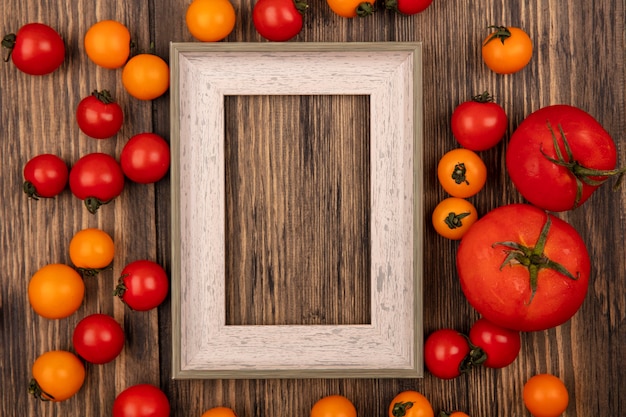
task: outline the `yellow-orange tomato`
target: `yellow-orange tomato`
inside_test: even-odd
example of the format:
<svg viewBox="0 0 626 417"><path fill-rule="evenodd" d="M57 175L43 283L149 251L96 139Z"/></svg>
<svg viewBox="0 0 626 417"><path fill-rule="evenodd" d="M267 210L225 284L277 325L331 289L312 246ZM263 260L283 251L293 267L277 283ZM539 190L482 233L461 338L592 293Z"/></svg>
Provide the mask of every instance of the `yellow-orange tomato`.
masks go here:
<svg viewBox="0 0 626 417"><path fill-rule="evenodd" d="M202 417L237 417L235 413L231 408L225 407L214 407L204 412L201 416Z"/></svg>
<svg viewBox="0 0 626 417"><path fill-rule="evenodd" d="M86 53L91 60L99 66L110 69L114 69L122 67L128 59L130 52L130 33L126 26L117 21L111 20L104 20L96 23L89 28L84 37L84 45Z"/></svg>
<svg viewBox="0 0 626 417"><path fill-rule="evenodd" d="M214 42L219 41L225 38L231 33L234 28L236 20L236 15L235 10L232 4L229 0L194 0L188 7L186 13L186 24L189 31L196 39L205 42Z"/></svg>
<svg viewBox="0 0 626 417"><path fill-rule="evenodd" d="M58 402L66 400L71 397L79 391L83 384L85 379L85 369L83 364L77 356L70 352L62 350L53 350L40 355L33 364L32 369L32 378L29 388L29 392L36 397L42 400Z"/></svg>
<svg viewBox="0 0 626 417"><path fill-rule="evenodd" d="M84 296L85 288L83 280L78 272L69 266L62 264L49 264L38 270L31 278L28 288L28 295L30 304L37 314L48 319L59 319L67 317L75 312L81 306Z"/></svg>
<svg viewBox="0 0 626 417"><path fill-rule="evenodd" d="M349 399L342 395L330 395L321 398L312 406L310 417L356 417L357 415L356 409L352 402Z"/></svg>
<svg viewBox="0 0 626 417"><path fill-rule="evenodd" d="M342 17L349 18L353 18L357 16L363 17L372 14L375 9L375 4L376 0L327 0L327 3L333 12Z"/></svg>
<svg viewBox="0 0 626 417"><path fill-rule="evenodd" d="M523 400L526 407L534 417L559 417L566 409L569 402L569 398L568 391L564 383L556 376L549 374L539 374L530 378L523 387Z"/></svg>
<svg viewBox="0 0 626 417"><path fill-rule="evenodd" d="M122 76L122 82L124 87L129 94L134 97L141 100L152 100L157 98L164 94L169 88L169 66L163 59L156 55L147 53L143 53L134 56L127 62L123 69Z"/></svg>
<svg viewBox="0 0 626 417"><path fill-rule="evenodd" d="M416 391L408 390L399 393L391 401L388 412L389 417L403 416L406 417L434 417L434 411L428 399L423 395Z"/></svg>
<svg viewBox="0 0 626 417"><path fill-rule="evenodd" d="M478 218L477 210L472 203L464 199L456 197L450 197L441 201L435 208L432 215L432 223L437 233L446 238L453 240L457 240L461 239L463 235Z"/></svg>
<svg viewBox="0 0 626 417"><path fill-rule="evenodd" d="M514 27L496 26L491 28L495 30L485 38L483 42L481 51L483 60L488 67L493 71L500 74L511 74L520 71L531 61L533 50L532 40L524 30Z"/></svg>
<svg viewBox="0 0 626 417"><path fill-rule="evenodd" d="M114 257L115 248L113 240L109 234L104 231L97 228L87 228L76 233L70 241L69 252L70 258L74 266L82 270L96 270L104 268L110 265Z"/></svg>
<svg viewBox="0 0 626 417"><path fill-rule="evenodd" d="M487 170L485 165L481 158L474 152L468 149L462 148L458 148L448 152L440 159L437 172L439 181L442 186L447 193L454 197L467 198L477 194L483 187L486 181L487 175Z"/></svg>
<svg viewBox="0 0 626 417"><path fill-rule="evenodd" d="M448 417L470 417L467 413L460 411L455 411L450 414L444 414ZM445 416L442 413L442 417Z"/></svg>

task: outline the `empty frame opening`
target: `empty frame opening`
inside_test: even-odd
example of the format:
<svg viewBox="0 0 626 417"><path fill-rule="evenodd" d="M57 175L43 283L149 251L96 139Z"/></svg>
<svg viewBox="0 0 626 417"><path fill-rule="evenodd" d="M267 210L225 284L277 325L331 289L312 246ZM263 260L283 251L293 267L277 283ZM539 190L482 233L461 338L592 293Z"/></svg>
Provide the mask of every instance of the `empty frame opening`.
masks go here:
<svg viewBox="0 0 626 417"><path fill-rule="evenodd" d="M371 324L370 254L370 97L366 95L269 95L250 96L225 96L224 108L225 124L225 288L227 325L340 325Z"/></svg>

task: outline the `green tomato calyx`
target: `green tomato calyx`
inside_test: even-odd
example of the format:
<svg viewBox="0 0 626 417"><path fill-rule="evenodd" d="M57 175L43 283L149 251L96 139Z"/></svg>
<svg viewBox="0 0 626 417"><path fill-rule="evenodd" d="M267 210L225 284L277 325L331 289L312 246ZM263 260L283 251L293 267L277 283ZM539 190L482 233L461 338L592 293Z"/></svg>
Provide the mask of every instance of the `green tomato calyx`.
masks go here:
<svg viewBox="0 0 626 417"><path fill-rule="evenodd" d="M495 29L494 33L484 42L483 46L494 40L500 40L504 46L506 38L507 40L512 35L509 29L505 26L490 25L487 29Z"/></svg>
<svg viewBox="0 0 626 417"><path fill-rule="evenodd" d="M356 13L358 17L363 17L368 16L373 14L376 10L374 5L368 2L360 2L356 9Z"/></svg>
<svg viewBox="0 0 626 417"><path fill-rule="evenodd" d="M94 90L91 95L98 99L101 102L105 104L110 104L115 102L115 101L112 96L108 90L104 90L100 91Z"/></svg>
<svg viewBox="0 0 626 417"><path fill-rule="evenodd" d="M549 259L544 253L545 246L547 242L548 233L551 226L551 220L550 215L546 213L547 219L543 226L535 246L531 247L525 246L517 242L507 241L494 243L491 247L501 246L505 247L506 257L500 267L500 271L506 266L522 265L528 269L530 277L529 283L530 283L531 294L527 304L530 305L536 293L539 271L543 269L551 269L565 276L570 279L576 280L580 277L578 271L575 276L571 273L562 265Z"/></svg>
<svg viewBox="0 0 626 417"><path fill-rule="evenodd" d="M410 401L405 401L407 402L401 402L395 403L392 409L392 415L395 417L401 417L406 416L407 412L407 410L411 408L412 407L414 403Z"/></svg>
<svg viewBox="0 0 626 417"><path fill-rule="evenodd" d="M551 162L567 169L574 177L577 185L575 201L572 208L578 207L581 203L584 185L595 187L602 185L609 177L617 175L617 180L614 189L617 189L620 185L626 172L626 167L610 170L600 170L586 167L575 160L568 141L561 124L558 125L559 131L565 151L565 157L559 145L557 136L551 124L548 121L547 126L551 133L556 158L551 157L546 154L542 147L540 150L543 156Z"/></svg>
<svg viewBox="0 0 626 417"><path fill-rule="evenodd" d="M28 392L36 398L42 401L52 401L56 398L50 394L44 391L40 386L36 379L34 378L30 380L28 388Z"/></svg>
<svg viewBox="0 0 626 417"><path fill-rule="evenodd" d="M453 212L449 212L447 217L444 220L445 224L449 227L448 228L452 230L463 226L462 221L462 219L470 215L471 214L470 212L466 212L457 214Z"/></svg>

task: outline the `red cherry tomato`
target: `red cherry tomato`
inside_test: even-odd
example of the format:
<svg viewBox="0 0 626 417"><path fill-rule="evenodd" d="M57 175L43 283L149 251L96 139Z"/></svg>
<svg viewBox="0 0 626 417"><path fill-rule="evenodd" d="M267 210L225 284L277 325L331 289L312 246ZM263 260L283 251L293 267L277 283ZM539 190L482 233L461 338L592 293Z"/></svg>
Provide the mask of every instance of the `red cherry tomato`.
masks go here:
<svg viewBox="0 0 626 417"><path fill-rule="evenodd" d="M114 399L112 413L113 417L170 417L170 404L168 399L164 392L154 385L148 384L137 384L125 389Z"/></svg>
<svg viewBox="0 0 626 417"><path fill-rule="evenodd" d="M384 5L386 9L393 10L404 15L414 15L422 12L428 8L431 5L433 0L385 0Z"/></svg>
<svg viewBox="0 0 626 417"><path fill-rule="evenodd" d="M454 136L462 147L475 151L482 151L493 147L503 138L506 132L508 124L508 118L504 110L499 104L495 103L493 98L487 91L479 95L475 96L469 101L464 102L457 106L453 112L451 119L451 128Z"/></svg>
<svg viewBox="0 0 626 417"><path fill-rule="evenodd" d="M465 370L465 363L470 354L471 349L467 339L462 334L455 330L451 329L440 329L430 334L427 338L424 345L424 358L425 364L430 373L435 376L442 379L452 379L461 375Z"/></svg>
<svg viewBox="0 0 626 417"><path fill-rule="evenodd" d="M166 272L160 265L152 261L146 260L139 260L129 263L122 271L115 293L122 301L132 309L138 311L147 311L157 307L164 301L169 291L169 280Z"/></svg>
<svg viewBox="0 0 626 417"><path fill-rule="evenodd" d="M253 23L258 33L265 38L271 41L286 41L298 35L302 28L303 24L303 13L306 9L307 5L301 1L289 0L258 0L253 7Z"/></svg>
<svg viewBox="0 0 626 417"><path fill-rule="evenodd" d="M92 314L82 319L75 328L73 334L73 345L77 354L90 363L98 364L102 364L110 362L120 354L124 347L125 337L123 329L113 317L105 314Z"/></svg>
<svg viewBox="0 0 626 417"><path fill-rule="evenodd" d="M40 198L51 198L61 193L67 186L69 171L67 164L58 156L51 154L41 154L30 159L26 164L23 171L25 180L23 186L24 192L30 197L36 200Z"/></svg>
<svg viewBox="0 0 626 417"><path fill-rule="evenodd" d="M9 49L9 53L14 64L19 70L30 75L43 75L51 73L61 66L65 58L65 45L63 39L54 29L47 25L40 23L30 23L21 27L16 34L9 34L4 37L2 41L2 46Z"/></svg>
<svg viewBox="0 0 626 417"><path fill-rule="evenodd" d="M159 135L152 133L142 133L132 136L122 150L120 157L120 164L125 175L131 180L135 182L144 184L157 182L164 177L169 169L170 163L170 151L169 144Z"/></svg>
<svg viewBox="0 0 626 417"><path fill-rule="evenodd" d="M511 364L518 356L521 346L521 340L519 331L504 328L484 318L480 318L472 326L468 335L471 343L484 351L486 358L482 365L491 368L503 368Z"/></svg>
<svg viewBox="0 0 626 417"><path fill-rule="evenodd" d="M108 90L95 91L89 96L82 99L77 106L76 115L77 124L82 132L91 137L97 139L105 139L116 135L122 127L124 116L122 109L119 104L115 102Z"/></svg>
<svg viewBox="0 0 626 417"><path fill-rule="evenodd" d="M71 169L69 175L69 185L72 192L76 197L84 201L86 206L91 213L95 213L101 205L109 202L122 193L124 186L124 175L120 165L112 156L102 153L91 153L80 158Z"/></svg>

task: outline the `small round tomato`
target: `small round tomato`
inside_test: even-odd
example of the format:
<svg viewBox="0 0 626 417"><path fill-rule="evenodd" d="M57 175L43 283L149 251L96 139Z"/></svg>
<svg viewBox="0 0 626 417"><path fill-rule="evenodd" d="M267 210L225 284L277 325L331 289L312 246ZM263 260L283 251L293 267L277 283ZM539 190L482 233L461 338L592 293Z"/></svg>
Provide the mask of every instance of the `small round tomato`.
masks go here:
<svg viewBox="0 0 626 417"><path fill-rule="evenodd" d="M236 19L236 13L232 3L228 0L193 0L189 5L186 12L186 24L189 31L193 37L200 41L207 42L217 42L227 37L232 31L235 25Z"/></svg>
<svg viewBox="0 0 626 417"><path fill-rule="evenodd" d="M518 356L521 346L521 339L519 331L504 328L484 318L480 318L472 326L468 335L471 343L484 351L486 358L482 365L491 368L503 368L511 364Z"/></svg>
<svg viewBox="0 0 626 417"><path fill-rule="evenodd" d="M145 184L157 182L163 178L169 170L170 164L170 150L169 145L164 138L159 135L152 133L139 133L130 138L122 150L120 157L120 163L123 171L126 177L135 182Z"/></svg>
<svg viewBox="0 0 626 417"><path fill-rule="evenodd" d="M68 399L77 393L83 385L85 378L85 369L83 364L77 356L70 352L62 350L53 350L40 355L33 364L32 369L32 377L29 387L29 393L44 401L60 402Z"/></svg>
<svg viewBox="0 0 626 417"><path fill-rule="evenodd" d="M51 198L56 196L62 192L67 186L69 171L67 164L58 156L51 154L40 154L29 160L24 167L23 173L24 179L23 190L29 197L36 200L40 198Z"/></svg>
<svg viewBox="0 0 626 417"><path fill-rule="evenodd" d="M201 416L202 417L237 417L237 416L234 411L230 408L226 407L215 407L205 411Z"/></svg>
<svg viewBox="0 0 626 417"><path fill-rule="evenodd" d="M76 326L73 332L73 345L75 350L78 355L88 362L96 364L102 364L110 362L120 354L124 347L125 337L123 329L117 321L111 316L104 314L91 314L80 321Z"/></svg>
<svg viewBox="0 0 626 417"><path fill-rule="evenodd" d="M422 394L416 391L411 390L407 390L399 393L393 398L389 405L388 414L389 417L434 417L434 412L430 401Z"/></svg>
<svg viewBox="0 0 626 417"><path fill-rule="evenodd" d="M485 165L481 158L474 152L468 149L458 148L448 152L439 160L437 171L438 178L441 185L447 193L454 197L467 198L476 194L482 189L486 182L487 174L487 170Z"/></svg>
<svg viewBox="0 0 626 417"><path fill-rule="evenodd" d="M70 258L75 267L85 275L90 276L95 276L103 269L109 266L113 260L115 249L113 240L107 232L97 228L89 228L78 231L73 237L70 242L69 249Z"/></svg>
<svg viewBox="0 0 626 417"><path fill-rule="evenodd" d="M30 75L43 75L51 73L61 66L65 58L65 45L63 39L54 29L47 25L40 23L30 23L21 27L16 34L10 34L5 36L2 41L2 46L9 49L9 53L14 64L20 71Z"/></svg>
<svg viewBox="0 0 626 417"><path fill-rule="evenodd" d="M347 18L362 17L370 15L375 12L375 4L376 0L326 0L331 10L336 14L342 17Z"/></svg>
<svg viewBox="0 0 626 417"><path fill-rule="evenodd" d="M164 392L154 385L148 384L137 384L127 388L118 395L114 400L112 413L113 417L170 417L170 404L168 399Z"/></svg>
<svg viewBox="0 0 626 417"><path fill-rule="evenodd" d="M441 379L452 379L457 377L468 370L468 361L470 357L471 347L466 337L457 331L452 329L439 329L428 336L424 345L424 360L427 368L431 374Z"/></svg>
<svg viewBox="0 0 626 417"><path fill-rule="evenodd" d="M356 409L352 402L345 396L336 394L323 397L314 404L311 410L310 417L356 417L357 415Z"/></svg>
<svg viewBox="0 0 626 417"><path fill-rule="evenodd" d="M574 227L557 217L529 204L510 204L493 209L479 219L464 235L458 247L456 255L457 271L463 293L470 304L486 319L502 327L520 331L536 331L545 330L565 323L578 311L587 294L590 270L590 258L585 243Z"/></svg>
<svg viewBox="0 0 626 417"><path fill-rule="evenodd" d="M122 67L128 59L130 52L130 33L126 26L117 21L111 20L103 20L94 24L89 28L84 37L84 42L85 51L89 58L97 65L104 68L113 69Z"/></svg>
<svg viewBox="0 0 626 417"><path fill-rule="evenodd" d="M162 58L157 55L146 53L133 56L124 67L122 74L122 82L124 87L129 94L134 97L141 100L153 100L163 95L169 89L169 66Z"/></svg>
<svg viewBox="0 0 626 417"><path fill-rule="evenodd" d="M568 391L564 383L556 376L549 374L538 374L530 378L525 384L523 390L523 400L526 407L534 417L558 417L566 410L569 402L569 398Z"/></svg>
<svg viewBox="0 0 626 417"><path fill-rule="evenodd" d="M413 15L420 13L424 11L431 5L433 0L384 0L384 4L385 8L408 16Z"/></svg>
<svg viewBox="0 0 626 417"><path fill-rule="evenodd" d="M139 260L130 263L121 271L121 275L114 294L119 297L122 301L132 309L138 311L146 311L157 307L164 301L169 291L169 280L167 274L163 268L155 262L147 260Z"/></svg>
<svg viewBox="0 0 626 417"><path fill-rule="evenodd" d="M304 2L292 0L258 0L253 7L253 23L258 33L265 38L271 41L286 41L291 39L300 33L303 25L303 14L307 7Z"/></svg>
<svg viewBox="0 0 626 417"><path fill-rule="evenodd" d="M490 26L494 31L486 37L482 45L482 58L486 65L493 71L500 74L511 74L519 71L525 67L530 61L533 53L533 47L531 39L525 31L516 27L494 26Z"/></svg>
<svg viewBox="0 0 626 417"><path fill-rule="evenodd" d="M470 417L467 413L460 411L455 411L450 413L445 411L441 411L439 415L439 417Z"/></svg>
<svg viewBox="0 0 626 417"><path fill-rule="evenodd" d="M109 91L104 90L100 91L95 91L89 96L82 99L79 103L76 110L76 117L77 123L81 131L90 137L97 139L104 139L109 138L117 134L122 126L124 118L123 110L119 104L115 102Z"/></svg>
<svg viewBox="0 0 626 417"><path fill-rule="evenodd" d="M450 197L441 201L435 208L432 215L432 222L435 229L438 234L446 238L453 240L460 240L464 234L478 218L477 210L473 204L465 199L454 197Z"/></svg>
<svg viewBox="0 0 626 417"><path fill-rule="evenodd" d="M96 212L102 204L107 204L122 193L124 186L124 175L120 165L113 157L107 154L95 152L82 157L71 167L69 175L69 183L70 189L75 196L84 202L86 207L92 214Z"/></svg>
<svg viewBox="0 0 626 417"><path fill-rule="evenodd" d="M69 266L62 264L48 264L40 269L31 277L28 288L28 295L30 304L36 313L45 318L52 319L59 319L67 317L77 311L83 301L85 290L84 283L79 273Z"/></svg>
<svg viewBox="0 0 626 417"><path fill-rule="evenodd" d="M472 100L464 102L457 106L453 112L451 119L451 127L453 135L462 147L475 151L483 151L491 148L501 141L506 132L508 124L508 118L503 108L498 104L494 102L494 98L487 92L472 97Z"/></svg>

